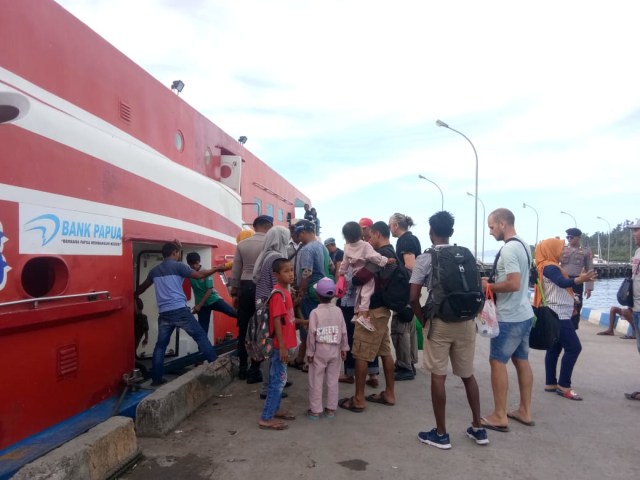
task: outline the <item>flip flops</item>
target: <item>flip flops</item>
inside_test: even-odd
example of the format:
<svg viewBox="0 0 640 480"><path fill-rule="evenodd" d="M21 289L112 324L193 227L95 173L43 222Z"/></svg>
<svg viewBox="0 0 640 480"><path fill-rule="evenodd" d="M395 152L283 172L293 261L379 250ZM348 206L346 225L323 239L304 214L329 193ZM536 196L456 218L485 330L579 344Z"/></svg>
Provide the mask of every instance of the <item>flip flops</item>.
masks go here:
<svg viewBox="0 0 640 480"><path fill-rule="evenodd" d="M366 409L363 407L358 407L355 405L355 401L353 396L351 397L346 397L340 400L338 404L339 407L352 412L356 413L360 413L364 411Z"/></svg>
<svg viewBox="0 0 640 480"><path fill-rule="evenodd" d="M606 336L614 336L614 334L613 332L605 331L600 331L602 332L598 332L597 335Z"/></svg>
<svg viewBox="0 0 640 480"><path fill-rule="evenodd" d="M508 426L494 425L490 423L483 417L481 419L481 426L484 428L495 431L503 433L506 433L510 431L510 429Z"/></svg>
<svg viewBox="0 0 640 480"><path fill-rule="evenodd" d="M378 394L372 394L365 397L367 401L372 403L376 403L388 406L393 406L396 404L388 402L385 396L385 392L383 391Z"/></svg>
<svg viewBox="0 0 640 480"><path fill-rule="evenodd" d="M635 340L636 338L635 336L625 335L624 335L619 338L624 339L631 339Z"/></svg>
<svg viewBox="0 0 640 480"><path fill-rule="evenodd" d="M526 426L531 426L529 427L535 426L535 421L526 421L524 420L512 413L507 413L507 417L510 419L514 420Z"/></svg>
<svg viewBox="0 0 640 480"><path fill-rule="evenodd" d="M638 391L630 393L625 393L625 398L629 399L630 400L636 400L640 401L640 392L636 392Z"/></svg>
<svg viewBox="0 0 640 480"><path fill-rule="evenodd" d="M566 399L577 401L581 401L584 399L579 395L572 389L562 392L559 388L556 393Z"/></svg>
<svg viewBox="0 0 640 480"><path fill-rule="evenodd" d="M282 424L263 425L259 425L259 428L265 430L274 430L279 431L288 429L288 425L284 423L280 423Z"/></svg>
<svg viewBox="0 0 640 480"><path fill-rule="evenodd" d="M320 415L322 414L312 412L310 409L308 411L307 409L306 415L309 420L316 421L320 420Z"/></svg>

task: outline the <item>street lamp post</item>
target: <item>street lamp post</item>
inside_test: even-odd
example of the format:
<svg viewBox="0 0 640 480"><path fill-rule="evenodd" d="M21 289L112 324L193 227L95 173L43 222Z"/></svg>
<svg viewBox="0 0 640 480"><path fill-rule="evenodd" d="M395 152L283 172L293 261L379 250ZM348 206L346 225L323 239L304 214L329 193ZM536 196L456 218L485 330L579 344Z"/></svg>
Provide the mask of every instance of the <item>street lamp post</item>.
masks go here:
<svg viewBox="0 0 640 480"><path fill-rule="evenodd" d="M577 228L577 223L575 217L569 213L564 211L560 211L561 214L564 214L571 217L573 219L574 223L574 227Z"/></svg>
<svg viewBox="0 0 640 480"><path fill-rule="evenodd" d="M485 264L484 263L484 254L485 250L484 239L485 238L484 229L481 229L482 233L482 250L481 263ZM486 219L486 215L485 206L483 202L480 198L476 199L481 203L483 212L483 219ZM475 197L471 192L467 192L467 196Z"/></svg>
<svg viewBox="0 0 640 480"><path fill-rule="evenodd" d="M539 220L539 216L537 210L533 207L523 202L523 208L530 208L535 212L536 216L536 236L535 245L537 245L538 241L538 234Z"/></svg>
<svg viewBox="0 0 640 480"><path fill-rule="evenodd" d="M438 184L431 180L427 178L422 175L419 175L419 179L420 178L429 182L433 184L437 187L440 192L441 198L441 211L445 210L444 209L444 200L443 193L441 189L438 185Z"/></svg>
<svg viewBox="0 0 640 480"><path fill-rule="evenodd" d="M444 122L438 119L436 122L437 126L446 128L453 131L457 133L463 137L468 141L472 148L475 156L476 167L475 172L475 192L474 227L474 255L477 260L477 247L478 225L477 219L478 215L478 156L475 147L469 138L461 132L457 130L452 128Z"/></svg>
<svg viewBox="0 0 640 480"><path fill-rule="evenodd" d="M608 226L608 236L607 255L607 264L609 263L610 259L609 254L610 256L610 240L611 230L610 223L605 219L603 217L597 216L596 218L605 222Z"/></svg>

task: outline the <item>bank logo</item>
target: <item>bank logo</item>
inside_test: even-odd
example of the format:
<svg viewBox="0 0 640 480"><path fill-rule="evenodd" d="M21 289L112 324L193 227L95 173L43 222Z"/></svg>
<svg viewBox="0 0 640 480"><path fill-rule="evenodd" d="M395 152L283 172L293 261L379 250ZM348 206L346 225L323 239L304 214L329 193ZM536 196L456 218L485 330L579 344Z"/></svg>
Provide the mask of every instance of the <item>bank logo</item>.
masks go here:
<svg viewBox="0 0 640 480"><path fill-rule="evenodd" d="M60 229L60 220L56 215L50 214L43 214L31 220L25 224L25 231L41 230L42 239L42 246L46 245L56 236ZM30 228L26 228L26 227L32 224L34 225Z"/></svg>
<svg viewBox="0 0 640 480"><path fill-rule="evenodd" d="M9 239L4 235L4 231L2 223L0 223L0 290L4 289L6 282L7 278L7 274L11 268L8 264L3 254L3 249L4 243Z"/></svg>

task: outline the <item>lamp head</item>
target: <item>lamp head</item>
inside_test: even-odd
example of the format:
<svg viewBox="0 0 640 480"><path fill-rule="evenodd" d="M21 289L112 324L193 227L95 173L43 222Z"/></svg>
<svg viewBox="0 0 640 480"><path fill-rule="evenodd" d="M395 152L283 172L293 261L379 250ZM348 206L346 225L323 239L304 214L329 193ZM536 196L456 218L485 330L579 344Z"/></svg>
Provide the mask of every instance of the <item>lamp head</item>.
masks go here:
<svg viewBox="0 0 640 480"><path fill-rule="evenodd" d="M426 181L426 177L424 177L424 176L420 174L417 176L421 179L425 179Z"/></svg>
<svg viewBox="0 0 640 480"><path fill-rule="evenodd" d="M177 91L177 93L180 93L183 89L185 85L183 81L179 80L176 80L175 82L174 80L171 86L171 89Z"/></svg>
<svg viewBox="0 0 640 480"><path fill-rule="evenodd" d="M437 126L442 127L449 128L449 125L446 123L438 119L436 122L436 124Z"/></svg>
<svg viewBox="0 0 640 480"><path fill-rule="evenodd" d="M466 192L468 196L476 197L475 196L475 195L470 192Z"/></svg>
<svg viewBox="0 0 640 480"><path fill-rule="evenodd" d="M242 145L244 145L248 139L246 136L240 136L237 141Z"/></svg>

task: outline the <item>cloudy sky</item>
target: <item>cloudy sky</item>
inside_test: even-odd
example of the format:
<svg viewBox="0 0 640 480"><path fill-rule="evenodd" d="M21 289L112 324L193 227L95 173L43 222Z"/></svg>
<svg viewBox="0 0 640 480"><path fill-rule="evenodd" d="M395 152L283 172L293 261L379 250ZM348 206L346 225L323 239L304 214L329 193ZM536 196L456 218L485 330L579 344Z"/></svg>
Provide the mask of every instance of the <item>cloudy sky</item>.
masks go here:
<svg viewBox="0 0 640 480"><path fill-rule="evenodd" d="M536 209L539 219L538 238L560 235L575 222L585 233L608 232L606 220L613 226L640 215L637 199L640 149L640 120L639 7L630 1L586 2L443 1L277 0L58 0L66 8L168 87L178 77L187 85L180 96L232 136L247 135L247 147L309 196L321 220L323 237L334 236L341 242L341 225L364 216L386 221L395 211L410 215L417 225L412 230L428 246L428 216L440 209L441 195L434 184L418 178L421 173L443 190L444 207L456 217L456 232L452 240L474 249L474 205L475 159L472 147L461 135L435 125L438 118L466 135L474 144L479 158L479 196L488 212L502 206L515 212L517 231L531 243L536 240ZM484 238L487 257L498 245L488 232L479 204L477 249L480 255Z"/></svg>

